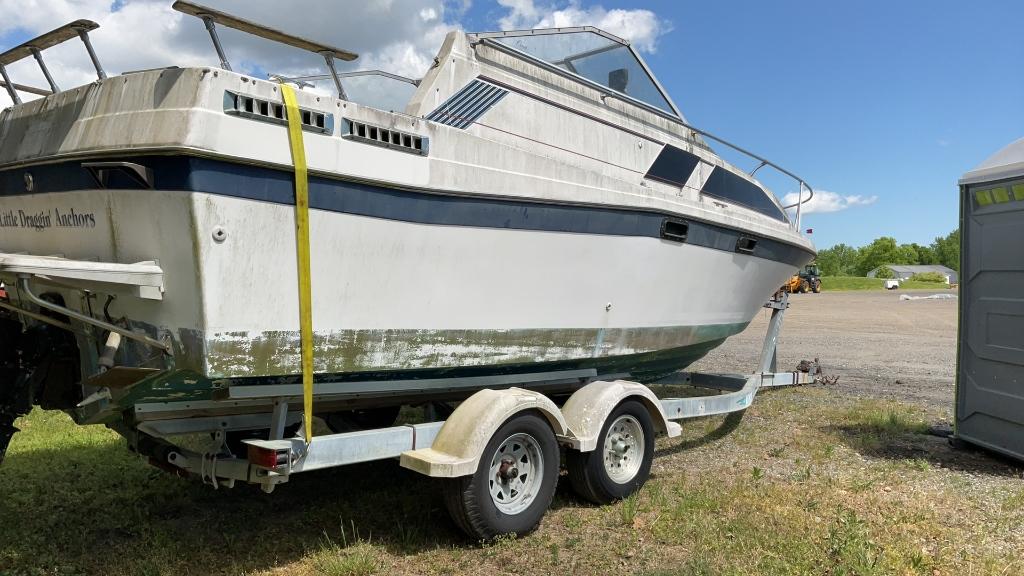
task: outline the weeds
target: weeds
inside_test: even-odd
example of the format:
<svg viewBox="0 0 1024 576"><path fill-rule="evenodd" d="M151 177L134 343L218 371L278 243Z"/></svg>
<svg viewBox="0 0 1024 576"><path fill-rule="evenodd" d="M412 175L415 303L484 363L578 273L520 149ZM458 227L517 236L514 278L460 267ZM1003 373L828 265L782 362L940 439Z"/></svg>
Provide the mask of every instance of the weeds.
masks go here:
<svg viewBox="0 0 1024 576"><path fill-rule="evenodd" d="M869 539L867 525L852 510L841 510L829 528L827 539L827 553L834 562L834 576L865 576L878 573L878 566L881 553L880 547Z"/></svg>
<svg viewBox="0 0 1024 576"><path fill-rule="evenodd" d="M797 471L794 477L796 481L802 483L809 482L812 477L812 468L810 464L807 464Z"/></svg>
<svg viewBox="0 0 1024 576"><path fill-rule="evenodd" d="M352 544L348 543L350 536L346 531L344 521L340 521L340 527L341 545L334 544L329 535L325 533L319 549L310 560L317 573L327 576L369 576L376 573L379 566L376 551L369 541L363 541L360 537L353 521L350 521Z"/></svg>
<svg viewBox="0 0 1024 576"><path fill-rule="evenodd" d="M377 573L379 566L376 550L367 542L360 542L350 547L339 548L328 541L323 544L318 552L311 556L309 560L317 573L326 576L370 576Z"/></svg>
<svg viewBox="0 0 1024 576"><path fill-rule="evenodd" d="M908 465L914 470L921 472L927 472L931 467L931 463L925 459L921 458L914 458L908 462Z"/></svg>
<svg viewBox="0 0 1024 576"><path fill-rule="evenodd" d="M765 476L764 471L761 467L754 466L751 470L751 474L752 480L756 482L760 480Z"/></svg>
<svg viewBox="0 0 1024 576"><path fill-rule="evenodd" d="M877 406L874 402L863 403L864 410L854 410L849 419L858 424L860 428L864 433L877 435L884 439L889 439L901 436L927 433L928 426L926 422L903 407L888 405Z"/></svg>
<svg viewBox="0 0 1024 576"><path fill-rule="evenodd" d="M618 509L620 524L624 526L633 526L640 508L640 492L637 491L623 499L618 505Z"/></svg>

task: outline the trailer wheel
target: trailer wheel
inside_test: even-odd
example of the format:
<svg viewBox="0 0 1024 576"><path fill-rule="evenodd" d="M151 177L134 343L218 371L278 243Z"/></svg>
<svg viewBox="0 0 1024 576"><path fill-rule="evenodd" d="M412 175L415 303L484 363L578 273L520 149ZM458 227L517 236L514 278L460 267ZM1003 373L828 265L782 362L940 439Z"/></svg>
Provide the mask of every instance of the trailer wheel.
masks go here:
<svg viewBox="0 0 1024 576"><path fill-rule="evenodd" d="M536 529L551 503L555 491L559 469L559 448L551 426L541 416L531 413L520 413L507 421L495 432L481 456L480 462L475 473L466 477L445 479L444 490L445 503L455 523L468 535L476 539L487 540L503 534L525 535Z"/></svg>
<svg viewBox="0 0 1024 576"><path fill-rule="evenodd" d="M634 400L627 400L619 405L608 417L602 429L596 449L590 452L570 451L567 455L569 478L575 491L584 498L597 504L606 504L625 498L639 489L648 479L654 452L654 427L650 414L645 406Z"/></svg>

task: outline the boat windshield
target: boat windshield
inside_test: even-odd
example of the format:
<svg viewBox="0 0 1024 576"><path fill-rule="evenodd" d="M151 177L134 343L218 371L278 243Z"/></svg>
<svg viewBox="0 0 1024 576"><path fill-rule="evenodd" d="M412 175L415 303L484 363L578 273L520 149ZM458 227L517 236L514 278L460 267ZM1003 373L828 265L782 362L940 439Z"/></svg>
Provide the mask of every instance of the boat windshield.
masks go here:
<svg viewBox="0 0 1024 576"><path fill-rule="evenodd" d="M536 30L523 33L511 32L502 34L486 35L492 40L537 59L541 60L676 116L676 112L638 57L629 45L591 29L578 29L572 32L553 30L548 33Z"/></svg>

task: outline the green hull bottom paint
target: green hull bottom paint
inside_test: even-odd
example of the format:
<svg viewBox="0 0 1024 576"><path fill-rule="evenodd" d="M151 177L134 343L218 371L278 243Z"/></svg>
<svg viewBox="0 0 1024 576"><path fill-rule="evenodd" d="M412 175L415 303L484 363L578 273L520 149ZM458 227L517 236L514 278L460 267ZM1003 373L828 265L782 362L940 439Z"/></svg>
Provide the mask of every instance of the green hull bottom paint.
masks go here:
<svg viewBox="0 0 1024 576"><path fill-rule="evenodd" d="M437 379L594 369L598 378L620 378L643 382L650 382L687 367L724 342L725 337L686 346L643 353L538 363L525 363L483 366L435 368L394 371L370 371L316 375L316 383L361 382L360 390L349 397L332 395L330 407L339 409L342 405L359 406L376 406L414 403L428 401L453 401L467 397L480 388L449 387L436 383ZM190 403L222 399L225 387L236 385L299 384L302 378L298 375L213 380L187 370L173 370L153 375L124 390L114 391L108 418L101 421L108 423L120 420L122 414L140 404L163 403L180 405L186 411ZM581 386L577 384L542 385L516 384L517 387L538 389L553 394L569 392ZM432 386L414 390L392 388L390 382L415 379L435 380ZM84 419L83 412L71 414L80 422ZM231 402L225 402L225 408L231 413Z"/></svg>
<svg viewBox="0 0 1024 576"><path fill-rule="evenodd" d="M541 365L557 366L560 362L640 355L657 351L677 349L712 341L719 341L745 329L747 323L715 324L716 325L609 328L427 330L423 329L357 330L314 331L314 373L335 374L394 372L445 367L483 367ZM298 331L268 331L259 333L234 332L200 335L206 368L204 374L212 379L230 379L281 376L300 373L301 344ZM203 365L202 361L187 366Z"/></svg>

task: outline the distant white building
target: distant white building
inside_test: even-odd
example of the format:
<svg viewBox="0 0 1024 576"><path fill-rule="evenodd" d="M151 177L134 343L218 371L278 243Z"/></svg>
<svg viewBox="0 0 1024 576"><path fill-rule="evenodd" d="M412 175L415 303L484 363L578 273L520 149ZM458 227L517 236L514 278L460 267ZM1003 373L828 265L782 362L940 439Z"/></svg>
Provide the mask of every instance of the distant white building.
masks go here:
<svg viewBox="0 0 1024 576"><path fill-rule="evenodd" d="M878 267L868 272L867 277L875 277L881 268L888 268L893 271L896 279L903 280L908 279L915 274L921 273L936 272L946 277L948 283L959 283L957 272L943 265L895 265L891 264Z"/></svg>

